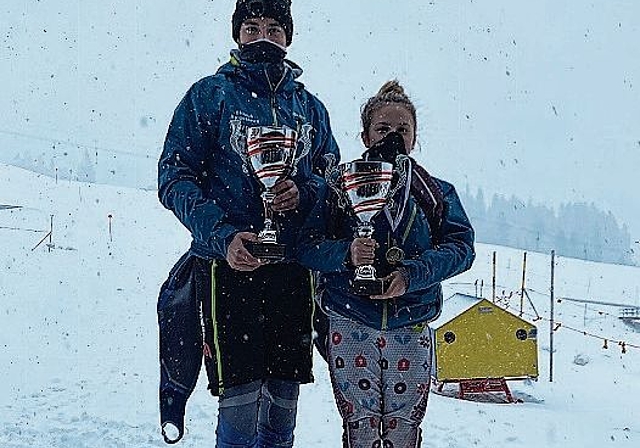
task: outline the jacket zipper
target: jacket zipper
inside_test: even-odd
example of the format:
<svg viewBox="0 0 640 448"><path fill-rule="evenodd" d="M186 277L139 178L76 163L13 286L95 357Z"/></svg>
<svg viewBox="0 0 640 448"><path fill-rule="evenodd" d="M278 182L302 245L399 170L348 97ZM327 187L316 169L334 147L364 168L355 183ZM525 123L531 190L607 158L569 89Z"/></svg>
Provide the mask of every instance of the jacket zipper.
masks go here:
<svg viewBox="0 0 640 448"><path fill-rule="evenodd" d="M282 76L274 88L267 71L265 67L264 72L271 90L270 100L270 104L272 115L273 121L273 125L276 126L278 125L277 115L276 108L276 92L279 87L282 83L286 75L284 70Z"/></svg>
<svg viewBox="0 0 640 448"><path fill-rule="evenodd" d="M417 213L417 209L415 204L414 204L410 218L402 238L403 245L407 238L414 221ZM383 305L381 327L382 330L387 330L388 324L388 310L389 300L384 300ZM397 305L394 301L394 305L396 305L396 317L397 315Z"/></svg>
<svg viewBox="0 0 640 448"><path fill-rule="evenodd" d="M388 322L388 300L384 300L383 305L382 315L381 330L387 330Z"/></svg>

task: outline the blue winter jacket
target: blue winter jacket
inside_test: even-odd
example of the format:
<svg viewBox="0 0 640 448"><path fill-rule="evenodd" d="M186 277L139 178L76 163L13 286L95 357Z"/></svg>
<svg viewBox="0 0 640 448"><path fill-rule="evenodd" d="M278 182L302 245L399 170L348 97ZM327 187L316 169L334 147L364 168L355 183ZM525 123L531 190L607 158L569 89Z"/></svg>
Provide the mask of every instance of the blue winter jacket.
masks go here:
<svg viewBox="0 0 640 448"><path fill-rule="evenodd" d="M259 232L264 226L264 209L260 195L262 187L250 172L246 157L246 131L249 126L285 125L298 131L298 143L295 168L292 177L300 192L299 208L276 218L281 231L280 241L291 247L294 241L294 235L315 202L318 188L323 183L324 155L330 153L338 156L338 148L331 132L328 114L322 103L304 88L303 84L295 80L303 71L287 60L284 76L278 84L267 78L263 65L241 62L235 49L229 62L222 66L215 75L204 78L191 87L176 109L165 140L164 150L159 161L159 198L163 205L172 211L193 236L191 252L204 259L225 259L228 246L236 233L242 231Z"/></svg>
<svg viewBox="0 0 640 448"><path fill-rule="evenodd" d="M454 187L447 182L434 178L444 195L444 209L438 242L434 247L427 217L411 195L402 218L395 232L391 232L391 225L382 211L371 220L374 227L373 237L379 244L374 265L378 277L386 276L395 269L385 259L386 250L394 243L405 251L405 258L401 265L407 271L409 283L406 293L398 298L386 300L373 300L367 297L356 296L350 292L350 281L354 276L354 268L348 266L350 247L357 224L356 218L335 205L336 195L328 188L323 188L322 197L312 212L300 233L298 255L300 262L309 268L320 272L317 298L324 310L329 310L377 329L392 329L431 321L440 314L442 303L442 293L441 282L470 268L475 257L474 246L474 232Z"/></svg>

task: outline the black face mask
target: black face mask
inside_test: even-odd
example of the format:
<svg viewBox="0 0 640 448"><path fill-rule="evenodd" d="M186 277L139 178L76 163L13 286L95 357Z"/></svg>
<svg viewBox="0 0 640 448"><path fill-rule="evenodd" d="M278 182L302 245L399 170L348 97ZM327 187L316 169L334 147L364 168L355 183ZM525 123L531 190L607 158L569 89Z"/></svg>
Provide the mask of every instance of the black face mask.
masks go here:
<svg viewBox="0 0 640 448"><path fill-rule="evenodd" d="M260 39L260 40L240 45L240 56L242 60L251 63L263 63L280 64L283 62L286 55L286 50L280 46L266 39Z"/></svg>
<svg viewBox="0 0 640 448"><path fill-rule="evenodd" d="M390 163L394 163L396 156L401 154L405 155L407 154L404 139L400 133L394 131L389 133L382 139L373 145L364 152L363 157L366 160L381 160Z"/></svg>

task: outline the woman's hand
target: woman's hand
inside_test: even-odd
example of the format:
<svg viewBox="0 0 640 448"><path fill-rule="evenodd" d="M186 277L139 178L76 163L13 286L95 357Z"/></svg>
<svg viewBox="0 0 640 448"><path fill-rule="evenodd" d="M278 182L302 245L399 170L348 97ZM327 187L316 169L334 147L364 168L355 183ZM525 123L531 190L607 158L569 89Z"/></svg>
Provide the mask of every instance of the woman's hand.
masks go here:
<svg viewBox="0 0 640 448"><path fill-rule="evenodd" d="M351 261L354 266L370 265L373 264L375 257L375 250L378 245L374 239L370 238L357 238L351 243L350 250Z"/></svg>
<svg viewBox="0 0 640 448"><path fill-rule="evenodd" d="M390 281L390 284L386 291L381 295L373 295L369 297L374 300L379 300L395 298L405 294L408 285L406 284L405 279L401 272L396 270L394 271L388 276L383 279Z"/></svg>

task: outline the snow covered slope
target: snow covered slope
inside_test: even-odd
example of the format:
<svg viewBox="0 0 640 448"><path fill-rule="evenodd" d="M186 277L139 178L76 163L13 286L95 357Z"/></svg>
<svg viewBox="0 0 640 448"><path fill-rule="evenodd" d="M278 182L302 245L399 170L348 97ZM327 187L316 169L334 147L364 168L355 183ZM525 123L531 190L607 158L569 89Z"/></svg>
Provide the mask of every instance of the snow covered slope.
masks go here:
<svg viewBox="0 0 640 448"><path fill-rule="evenodd" d="M140 448L164 446L158 428L157 397L158 369L155 303L157 292L170 267L188 245L188 234L160 204L152 192L58 180L0 164L1 205L16 205L22 208L0 208L0 446L7 448ZM554 308L562 326L555 332L554 383L549 383L549 321L537 320L540 337L540 379L536 382L513 382L510 388L524 402L514 405L465 401L432 393L424 427L425 448L512 447L556 447L571 448L636 447L640 442L640 334L618 320L618 308L561 300ZM557 259L555 296L639 305L640 269ZM325 364L317 357L315 367L316 383L302 388L296 446L302 448L339 447L341 425L332 397ZM477 262L471 271L447 283L446 294L480 292L491 297L492 253L497 252L497 294L503 298L520 288L522 252L499 247L479 246ZM201 383L187 407L187 434L179 446L189 448L213 446L217 405ZM549 255L529 253L527 285L537 312L548 318L550 267ZM519 298L513 295L508 301L511 311L519 311ZM34 248L49 230L53 214L53 236ZM526 316L535 314L529 304L523 308ZM616 340L627 342L624 355ZM604 350L602 337L608 339L608 349Z"/></svg>

